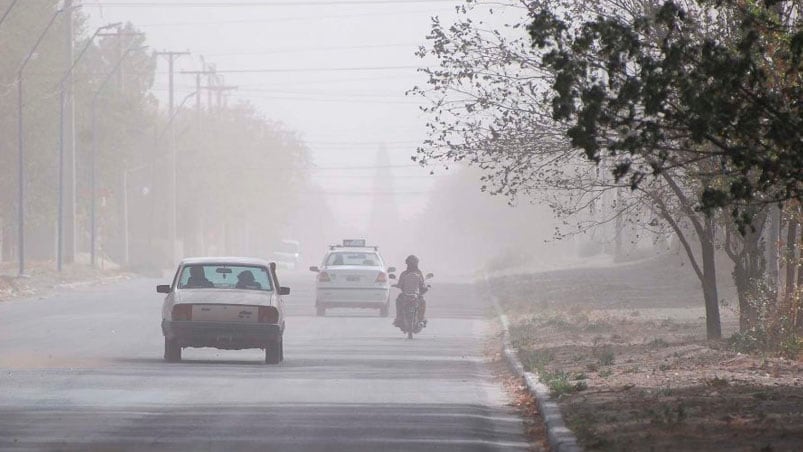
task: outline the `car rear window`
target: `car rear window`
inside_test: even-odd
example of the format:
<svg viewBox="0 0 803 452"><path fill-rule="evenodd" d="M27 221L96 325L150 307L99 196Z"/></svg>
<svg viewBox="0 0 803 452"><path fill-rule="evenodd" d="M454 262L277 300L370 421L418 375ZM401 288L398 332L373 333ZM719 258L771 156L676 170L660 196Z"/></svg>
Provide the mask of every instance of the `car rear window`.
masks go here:
<svg viewBox="0 0 803 452"><path fill-rule="evenodd" d="M348 252L336 252L331 254L327 257L326 266L381 266L381 261L376 253Z"/></svg>
<svg viewBox="0 0 803 452"><path fill-rule="evenodd" d="M191 264L183 267L178 283L179 289L199 289L203 288L216 289L241 289L269 291L273 290L267 267L218 264Z"/></svg>

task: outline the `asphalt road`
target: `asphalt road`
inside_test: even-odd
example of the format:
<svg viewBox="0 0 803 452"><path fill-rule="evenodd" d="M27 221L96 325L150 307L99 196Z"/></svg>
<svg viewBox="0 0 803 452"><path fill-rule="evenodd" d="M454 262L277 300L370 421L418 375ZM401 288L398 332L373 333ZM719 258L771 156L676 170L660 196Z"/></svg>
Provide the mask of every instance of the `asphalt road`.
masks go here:
<svg viewBox="0 0 803 452"><path fill-rule="evenodd" d="M314 317L311 276L301 275L281 280L294 290L289 299L284 363L274 366L266 365L261 350L225 351L210 349L184 349L183 362L170 365L162 360L163 340L160 329L161 296L154 292L155 280L138 279L112 285L71 290L47 297L0 303L0 449L25 450L379 450L508 450L529 448L521 420L507 404L507 397L483 356L488 334L488 305L469 284L434 280L429 297L429 327L411 341L390 325L391 319L377 317L375 311L333 310L327 318Z"/></svg>

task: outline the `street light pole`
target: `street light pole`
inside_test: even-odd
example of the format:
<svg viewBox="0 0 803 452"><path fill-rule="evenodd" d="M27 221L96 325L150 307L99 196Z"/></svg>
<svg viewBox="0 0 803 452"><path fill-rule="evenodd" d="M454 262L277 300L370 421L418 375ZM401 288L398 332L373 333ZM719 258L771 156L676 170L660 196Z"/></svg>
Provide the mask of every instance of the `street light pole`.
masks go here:
<svg viewBox="0 0 803 452"><path fill-rule="evenodd" d="M175 197L176 191L176 167L175 144L175 138L171 131L169 150L170 161L169 166L171 169L170 178L170 189L171 193L170 200L169 239L171 243L170 249L171 251L170 259L172 265L177 258L177 248L176 244L177 232L177 218L176 211L177 205ZM167 51L163 52L157 52L157 55L167 56L169 67L169 94L168 117L172 118L174 114L174 63L176 58L185 55L190 55L187 51Z"/></svg>
<svg viewBox="0 0 803 452"><path fill-rule="evenodd" d="M113 23L99 27L88 40L86 44L75 60L70 61L70 66L58 83L60 96L59 113L59 155L58 178L58 208L57 231L57 270L61 273L63 264L64 242L64 201L65 195L64 191L65 149L65 114L66 93L65 84L72 76L73 70L89 48L97 35L103 30L119 26L121 23ZM72 42L68 42L68 46L72 48ZM73 239L67 243L74 244ZM73 198L70 202L74 202Z"/></svg>
<svg viewBox="0 0 803 452"><path fill-rule="evenodd" d="M23 110L23 72L36 50L55 21L58 16L64 11L59 9L52 16L46 27L40 34L34 45L28 53L17 71L17 85L18 97L17 102L18 124L18 217L18 262L19 266L18 273L21 277L25 275L24 211L24 133Z"/></svg>
<svg viewBox="0 0 803 452"><path fill-rule="evenodd" d="M95 268L96 262L96 164L97 142L97 102L100 95L108 82L120 67L125 59L132 51L144 49L145 46L134 48L128 48L119 59L113 69L106 76L93 96L91 104L91 121L92 137L90 159L90 199L90 265Z"/></svg>

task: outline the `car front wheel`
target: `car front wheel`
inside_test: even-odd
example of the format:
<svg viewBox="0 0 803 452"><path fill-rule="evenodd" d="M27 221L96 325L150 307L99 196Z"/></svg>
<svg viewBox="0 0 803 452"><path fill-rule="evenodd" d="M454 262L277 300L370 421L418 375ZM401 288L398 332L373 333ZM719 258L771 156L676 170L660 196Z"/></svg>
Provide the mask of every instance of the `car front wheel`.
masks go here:
<svg viewBox="0 0 803 452"><path fill-rule="evenodd" d="M175 339L169 339L165 336L164 359L168 362L181 362L181 354L182 350L178 343Z"/></svg>

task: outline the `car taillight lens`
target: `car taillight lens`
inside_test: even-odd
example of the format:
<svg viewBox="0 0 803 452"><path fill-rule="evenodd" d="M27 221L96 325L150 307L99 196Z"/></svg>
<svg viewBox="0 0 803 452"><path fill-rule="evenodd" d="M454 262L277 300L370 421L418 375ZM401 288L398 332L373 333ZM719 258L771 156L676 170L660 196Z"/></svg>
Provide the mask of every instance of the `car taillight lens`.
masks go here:
<svg viewBox="0 0 803 452"><path fill-rule="evenodd" d="M318 276L318 281L321 282L329 282L332 280L327 272L320 272Z"/></svg>
<svg viewBox="0 0 803 452"><path fill-rule="evenodd" d="M270 306L260 306L258 309L258 318L260 323L278 323L279 313L276 307Z"/></svg>
<svg viewBox="0 0 803 452"><path fill-rule="evenodd" d="M174 321L192 320L192 304L178 304L173 307L173 312L172 317Z"/></svg>
<svg viewBox="0 0 803 452"><path fill-rule="evenodd" d="M376 280L374 281L377 283L385 283L388 281L387 276L387 274L383 272L380 272L377 276Z"/></svg>

